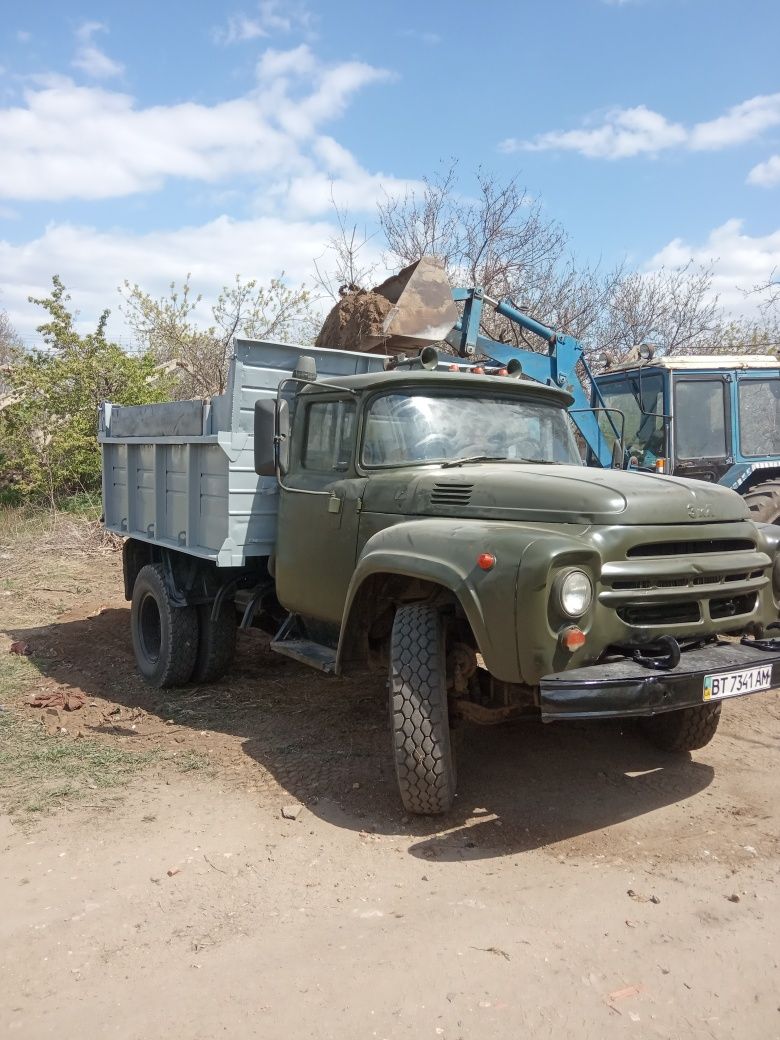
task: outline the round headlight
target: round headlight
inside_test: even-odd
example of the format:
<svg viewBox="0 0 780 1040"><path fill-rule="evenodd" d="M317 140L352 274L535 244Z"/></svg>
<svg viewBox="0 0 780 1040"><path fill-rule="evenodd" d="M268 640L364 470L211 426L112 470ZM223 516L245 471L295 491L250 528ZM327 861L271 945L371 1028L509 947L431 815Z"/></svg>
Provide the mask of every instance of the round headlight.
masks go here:
<svg viewBox="0 0 780 1040"><path fill-rule="evenodd" d="M563 612L570 617L580 617L589 609L593 598L593 587L590 579L586 573L580 570L571 570L560 579L558 590L559 603Z"/></svg>

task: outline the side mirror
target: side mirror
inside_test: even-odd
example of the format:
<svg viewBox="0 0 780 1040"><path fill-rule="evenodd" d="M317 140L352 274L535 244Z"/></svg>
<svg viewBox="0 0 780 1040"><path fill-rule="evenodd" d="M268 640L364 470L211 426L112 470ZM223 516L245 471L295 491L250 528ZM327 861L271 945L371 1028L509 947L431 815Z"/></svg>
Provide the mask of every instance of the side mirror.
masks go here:
<svg viewBox="0 0 780 1040"><path fill-rule="evenodd" d="M254 471L261 476L282 476L287 472L289 464L289 444L290 422L288 401L271 398L261 398L255 402L254 421Z"/></svg>
<svg viewBox="0 0 780 1040"><path fill-rule="evenodd" d="M289 404L286 399L279 399L276 411L276 441L278 476L283 476L288 472L290 452L290 415Z"/></svg>

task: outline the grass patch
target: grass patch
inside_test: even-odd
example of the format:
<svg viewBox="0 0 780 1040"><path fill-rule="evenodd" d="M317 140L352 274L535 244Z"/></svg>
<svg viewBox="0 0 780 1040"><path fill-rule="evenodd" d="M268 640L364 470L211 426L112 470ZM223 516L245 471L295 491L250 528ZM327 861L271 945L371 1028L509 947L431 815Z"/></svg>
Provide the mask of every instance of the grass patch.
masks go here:
<svg viewBox="0 0 780 1040"><path fill-rule="evenodd" d="M188 750L174 755L172 759L178 770L184 773L198 770L207 769L211 763L208 755L194 750Z"/></svg>
<svg viewBox="0 0 780 1040"><path fill-rule="evenodd" d="M116 537L105 530L100 521L102 506L100 497L86 494L79 494L63 500L56 509L30 503L16 505L0 502L0 549L26 549L35 553L60 553L72 551L91 552L116 549L120 543Z"/></svg>
<svg viewBox="0 0 780 1040"><path fill-rule="evenodd" d="M159 752L135 752L93 739L48 734L41 724L41 716L27 718L19 706L27 689L41 674L40 668L29 658L6 654L0 658L0 805L5 811L22 816L49 812L58 807L123 786L144 767L160 758Z"/></svg>
<svg viewBox="0 0 780 1040"><path fill-rule="evenodd" d="M39 723L19 717L15 712L4 710L0 715L0 800L5 810L13 814L24 815L45 813L68 803L76 802L125 785L142 769L161 757L157 751L137 753L88 738L74 739L67 735L48 735Z"/></svg>
<svg viewBox="0 0 780 1040"><path fill-rule="evenodd" d="M31 659L8 654L0 658L0 807L13 814L26 815L47 812L65 804L82 800L87 796L124 785L141 769L160 757L158 752L137 753L92 739L48 734L41 725L41 716L27 718L19 706L27 687L40 677L40 670Z"/></svg>

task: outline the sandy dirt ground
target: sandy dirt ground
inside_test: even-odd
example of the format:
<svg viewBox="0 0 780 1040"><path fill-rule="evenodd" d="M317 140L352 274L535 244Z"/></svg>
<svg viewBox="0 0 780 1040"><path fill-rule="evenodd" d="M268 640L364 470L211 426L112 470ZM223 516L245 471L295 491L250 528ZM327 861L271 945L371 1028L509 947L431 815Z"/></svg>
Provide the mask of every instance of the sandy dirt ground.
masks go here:
<svg viewBox="0 0 780 1040"><path fill-rule="evenodd" d="M14 639L29 642L40 669L36 690L75 689L86 694L87 707L57 719L63 742L85 738L192 760L191 771L151 766L120 792L97 792L42 816L0 815L0 1034L19 1037L209 1038L474 1038L493 1037L780 1038L780 769L780 702L776 691L726 704L719 734L710 746L690 756L669 757L645 745L633 726L595 724L516 725L463 732L456 809L440 821L405 817L392 776L383 683L330 680L270 653L261 634L242 635L232 676L211 688L150 691L135 676L117 558L106 554L63 567L32 593L0 597L0 655ZM7 709L38 719L42 713L13 698Z"/></svg>

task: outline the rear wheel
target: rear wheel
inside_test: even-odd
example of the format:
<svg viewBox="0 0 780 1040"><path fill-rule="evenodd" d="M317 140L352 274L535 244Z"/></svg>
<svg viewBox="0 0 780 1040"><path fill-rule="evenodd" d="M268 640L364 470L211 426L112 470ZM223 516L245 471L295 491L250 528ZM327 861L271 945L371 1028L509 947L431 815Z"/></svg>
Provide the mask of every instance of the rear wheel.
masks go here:
<svg viewBox="0 0 780 1040"><path fill-rule="evenodd" d="M748 506L752 519L759 522L775 524L780 524L780 480L772 480L755 485L745 492L743 496Z"/></svg>
<svg viewBox="0 0 780 1040"><path fill-rule="evenodd" d="M181 607L174 605L170 592L165 582L163 566L159 564L147 564L139 571L133 587L131 613L131 628L133 645L138 668L147 682L159 688L184 685L189 679L195 664L198 642L198 627L195 609L189 606Z"/></svg>
<svg viewBox="0 0 780 1040"><path fill-rule="evenodd" d="M209 604L197 606L198 630L198 650L192 677L193 682L207 683L216 681L224 676L232 662L236 643L237 621L236 613L232 602L226 602L222 607L216 619L212 618L212 608Z"/></svg>
<svg viewBox="0 0 780 1040"><path fill-rule="evenodd" d="M439 814L450 810L455 795L456 775L450 735L446 686L446 660L444 623L440 613L430 606L413 604L398 607L392 630L389 674L390 710L395 766L400 795L406 810L416 814Z"/></svg>
<svg viewBox="0 0 780 1040"><path fill-rule="evenodd" d="M653 744L663 750L673 752L681 752L697 750L708 744L714 736L718 727L721 713L721 703L715 703L681 709L642 719L642 728L645 735Z"/></svg>

